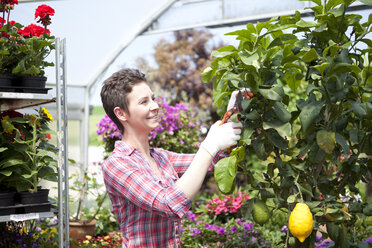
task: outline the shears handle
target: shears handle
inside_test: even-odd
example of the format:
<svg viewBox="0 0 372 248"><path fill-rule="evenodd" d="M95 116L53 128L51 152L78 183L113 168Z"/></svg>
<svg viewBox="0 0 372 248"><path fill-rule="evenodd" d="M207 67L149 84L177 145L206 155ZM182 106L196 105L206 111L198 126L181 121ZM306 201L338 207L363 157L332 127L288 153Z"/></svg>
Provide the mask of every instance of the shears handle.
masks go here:
<svg viewBox="0 0 372 248"><path fill-rule="evenodd" d="M233 114L233 112L231 108L230 110L225 113L220 124L218 125L220 126L226 123L230 118Z"/></svg>
<svg viewBox="0 0 372 248"><path fill-rule="evenodd" d="M239 111L237 104L238 103L235 103L233 108L228 110L224 115L220 124L218 125L222 125L226 123L231 117L234 113L238 113ZM241 93L245 100L247 100L251 99L252 96L253 98L253 93L249 91L250 92L245 91L241 91ZM240 116L238 116L238 120L240 121ZM235 98L237 98L237 94L236 93Z"/></svg>

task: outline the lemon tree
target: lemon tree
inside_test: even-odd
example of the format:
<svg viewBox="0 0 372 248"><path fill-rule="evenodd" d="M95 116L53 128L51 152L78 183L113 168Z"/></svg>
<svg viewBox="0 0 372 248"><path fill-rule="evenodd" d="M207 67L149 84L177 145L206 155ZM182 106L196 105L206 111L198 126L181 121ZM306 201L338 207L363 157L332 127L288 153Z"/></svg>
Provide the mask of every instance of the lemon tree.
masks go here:
<svg viewBox="0 0 372 248"><path fill-rule="evenodd" d="M226 194L234 191L236 174L245 174L253 194L264 201L269 200L279 209L284 208L291 211L298 202L305 202L314 217L314 229L302 243L296 239L295 246L313 247L317 231L332 239L337 247L363 247L362 240L371 230L366 223L367 217L371 215L371 203L366 199L354 200L360 192L357 183L365 181L372 170L372 42L369 38L371 34L372 14L363 23L361 15L348 13L348 8L354 1L331 0L325 1L313 0L311 9L314 15L314 21L305 21L297 11L294 16L283 16L256 24L248 23L244 29L232 31L226 35L234 35L239 42L238 46L228 45L212 52L213 62L204 71L202 77L205 82L213 81L214 103L222 117L226 110L226 106L232 91L239 89L249 88L255 96L242 104L241 120L243 124L242 138L237 148L225 159L216 165L215 175L218 186ZM252 153L257 156L260 163L266 165L264 173L258 173L252 169L251 159ZM288 231L288 237L277 247L287 247L294 236ZM332 222L332 234L318 228ZM371 0L362 0L366 4L372 5Z"/></svg>

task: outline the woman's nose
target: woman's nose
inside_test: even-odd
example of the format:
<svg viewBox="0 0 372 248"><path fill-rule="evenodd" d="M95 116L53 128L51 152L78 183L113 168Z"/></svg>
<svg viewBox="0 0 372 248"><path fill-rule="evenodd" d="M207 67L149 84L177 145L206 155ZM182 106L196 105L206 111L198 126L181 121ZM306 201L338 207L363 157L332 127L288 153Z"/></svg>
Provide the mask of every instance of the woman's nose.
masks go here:
<svg viewBox="0 0 372 248"><path fill-rule="evenodd" d="M150 109L152 111L159 109L159 106L157 102L153 100L152 101Z"/></svg>

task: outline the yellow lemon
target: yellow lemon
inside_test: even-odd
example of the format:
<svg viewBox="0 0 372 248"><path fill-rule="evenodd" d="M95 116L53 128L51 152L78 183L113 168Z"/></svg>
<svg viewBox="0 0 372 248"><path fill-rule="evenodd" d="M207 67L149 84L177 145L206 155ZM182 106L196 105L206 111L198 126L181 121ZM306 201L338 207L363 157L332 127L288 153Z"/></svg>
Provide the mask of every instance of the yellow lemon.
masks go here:
<svg viewBox="0 0 372 248"><path fill-rule="evenodd" d="M310 235L313 229L313 217L308 206L304 203L297 203L291 214L289 218L289 229L292 235L298 239L301 243Z"/></svg>

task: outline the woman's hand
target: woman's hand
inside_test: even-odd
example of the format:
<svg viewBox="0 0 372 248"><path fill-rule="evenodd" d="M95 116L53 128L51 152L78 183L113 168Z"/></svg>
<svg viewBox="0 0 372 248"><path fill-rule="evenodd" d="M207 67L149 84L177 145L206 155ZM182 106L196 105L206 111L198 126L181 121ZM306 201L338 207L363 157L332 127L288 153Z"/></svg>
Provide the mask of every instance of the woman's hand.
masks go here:
<svg viewBox="0 0 372 248"><path fill-rule="evenodd" d="M231 146L236 145L240 138L242 125L241 123L233 122L228 122L220 126L221 121L218 121L212 125L204 141L201 143L200 147L204 149L213 157L221 150Z"/></svg>

